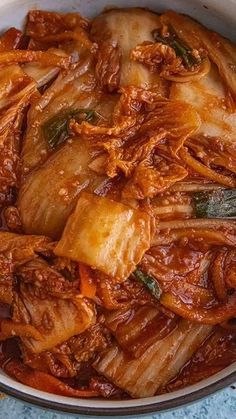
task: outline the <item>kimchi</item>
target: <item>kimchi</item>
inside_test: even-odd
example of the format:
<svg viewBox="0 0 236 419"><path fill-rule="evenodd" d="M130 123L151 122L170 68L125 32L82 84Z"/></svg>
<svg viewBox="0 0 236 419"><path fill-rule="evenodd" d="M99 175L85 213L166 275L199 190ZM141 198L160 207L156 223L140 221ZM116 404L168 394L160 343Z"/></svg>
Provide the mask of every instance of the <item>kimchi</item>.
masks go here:
<svg viewBox="0 0 236 419"><path fill-rule="evenodd" d="M0 36L0 198L1 220L0 243L0 364L5 373L22 383L42 391L72 397L100 397L116 399L149 397L188 386L214 374L236 361L236 46L230 41L204 27L189 17L171 11L159 14L139 8L108 10L91 20L76 13L63 14L38 10L29 11L24 29L10 28Z"/></svg>

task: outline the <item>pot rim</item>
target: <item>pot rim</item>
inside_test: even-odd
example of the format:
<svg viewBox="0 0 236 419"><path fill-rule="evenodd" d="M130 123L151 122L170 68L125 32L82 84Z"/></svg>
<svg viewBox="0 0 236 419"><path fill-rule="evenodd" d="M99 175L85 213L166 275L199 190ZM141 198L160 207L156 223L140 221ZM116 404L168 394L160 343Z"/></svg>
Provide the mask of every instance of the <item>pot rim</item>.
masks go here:
<svg viewBox="0 0 236 419"><path fill-rule="evenodd" d="M150 414L177 408L192 403L215 393L234 383L236 380L236 370L228 375L219 379L205 386L204 383L207 379L201 381L201 388L196 389L185 395L184 390L188 388L195 387L195 385L181 389L183 394L168 400L154 402L146 405L122 407L94 407L74 405L45 399L41 397L26 393L22 391L4 383L0 382L0 391L8 395L27 403L32 404L38 407L53 410L59 412L74 414L79 414L91 416L128 416ZM55 395L56 398L61 396ZM214 379L214 375L210 378ZM224 369L220 372L223 373Z"/></svg>

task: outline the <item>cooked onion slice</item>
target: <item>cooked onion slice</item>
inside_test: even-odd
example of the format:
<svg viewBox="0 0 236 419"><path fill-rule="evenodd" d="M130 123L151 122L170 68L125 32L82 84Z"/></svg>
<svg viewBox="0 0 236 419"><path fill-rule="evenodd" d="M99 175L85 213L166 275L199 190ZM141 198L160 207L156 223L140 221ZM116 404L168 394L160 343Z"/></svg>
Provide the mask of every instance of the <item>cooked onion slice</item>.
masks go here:
<svg viewBox="0 0 236 419"><path fill-rule="evenodd" d="M192 168L193 170L201 175L206 177L216 182L225 186L232 187L236 187L236 181L235 179L230 177L231 176L226 176L217 172L217 171L210 168L205 165L197 160L193 157L191 155L186 147L182 147L179 151L180 156L186 164Z"/></svg>
<svg viewBox="0 0 236 419"><path fill-rule="evenodd" d="M161 300L161 304L175 313L180 316L192 321L210 325L215 325L221 323L230 319L231 318L236 316L236 293L228 297L228 302L223 305L216 306L210 309L206 309L198 307L194 307L190 304L186 304L182 302L180 298L169 293L167 293L162 295Z"/></svg>
<svg viewBox="0 0 236 419"><path fill-rule="evenodd" d="M220 228L236 229L236 221L233 221L221 219L215 219L211 218L213 219L190 219L183 221L161 221L158 225L158 229L163 230L161 229L165 229L196 228L201 228L201 230L204 226L206 229L213 228L213 229Z"/></svg>
<svg viewBox="0 0 236 419"><path fill-rule="evenodd" d="M11 63L15 63L36 62L40 62L49 66L55 66L64 69L68 68L71 63L71 57L61 57L55 54L49 52L41 51L18 50L14 51L0 52L0 65L5 65Z"/></svg>

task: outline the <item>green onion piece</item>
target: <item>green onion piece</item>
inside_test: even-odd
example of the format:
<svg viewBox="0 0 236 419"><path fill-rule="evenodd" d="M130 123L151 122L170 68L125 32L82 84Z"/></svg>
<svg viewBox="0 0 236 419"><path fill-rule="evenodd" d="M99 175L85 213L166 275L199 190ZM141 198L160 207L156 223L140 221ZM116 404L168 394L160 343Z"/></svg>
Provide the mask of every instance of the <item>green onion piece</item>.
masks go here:
<svg viewBox="0 0 236 419"><path fill-rule="evenodd" d="M193 49L191 48L179 38L174 29L170 27L168 30L168 36L164 36L160 33L158 29L153 30L152 33L153 36L156 41L164 44L169 46L173 48L177 56L181 57L186 67L190 68L195 65L200 64L201 60L194 56L193 53Z"/></svg>
<svg viewBox="0 0 236 419"><path fill-rule="evenodd" d="M134 272L135 277L148 288L151 293L155 298L159 300L162 292L160 287L157 281L151 276L147 274L142 272L140 269L136 269Z"/></svg>
<svg viewBox="0 0 236 419"><path fill-rule="evenodd" d="M193 194L193 198L195 209L195 214L197 218L236 218L236 189L227 189L225 190L207 191L197 192Z"/></svg>
<svg viewBox="0 0 236 419"><path fill-rule="evenodd" d="M46 121L42 126L43 134L48 143L50 148L54 148L65 141L69 136L69 123L71 119L75 119L76 121L80 123L85 120L92 123L96 115L96 111L88 109L67 109L59 112L55 115Z"/></svg>

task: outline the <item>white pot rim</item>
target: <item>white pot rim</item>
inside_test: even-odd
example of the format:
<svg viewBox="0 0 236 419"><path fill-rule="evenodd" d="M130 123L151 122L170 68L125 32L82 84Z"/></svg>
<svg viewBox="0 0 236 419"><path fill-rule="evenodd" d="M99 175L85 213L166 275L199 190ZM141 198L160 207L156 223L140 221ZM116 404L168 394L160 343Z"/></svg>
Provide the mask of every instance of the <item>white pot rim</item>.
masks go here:
<svg viewBox="0 0 236 419"><path fill-rule="evenodd" d="M175 409L184 405L189 404L208 396L232 384L236 381L236 362L218 373L195 384L173 392L148 398L125 400L82 399L60 396L43 392L22 384L3 374L0 377L0 391L8 395L39 407L66 413L94 416L127 416L140 415Z"/></svg>

